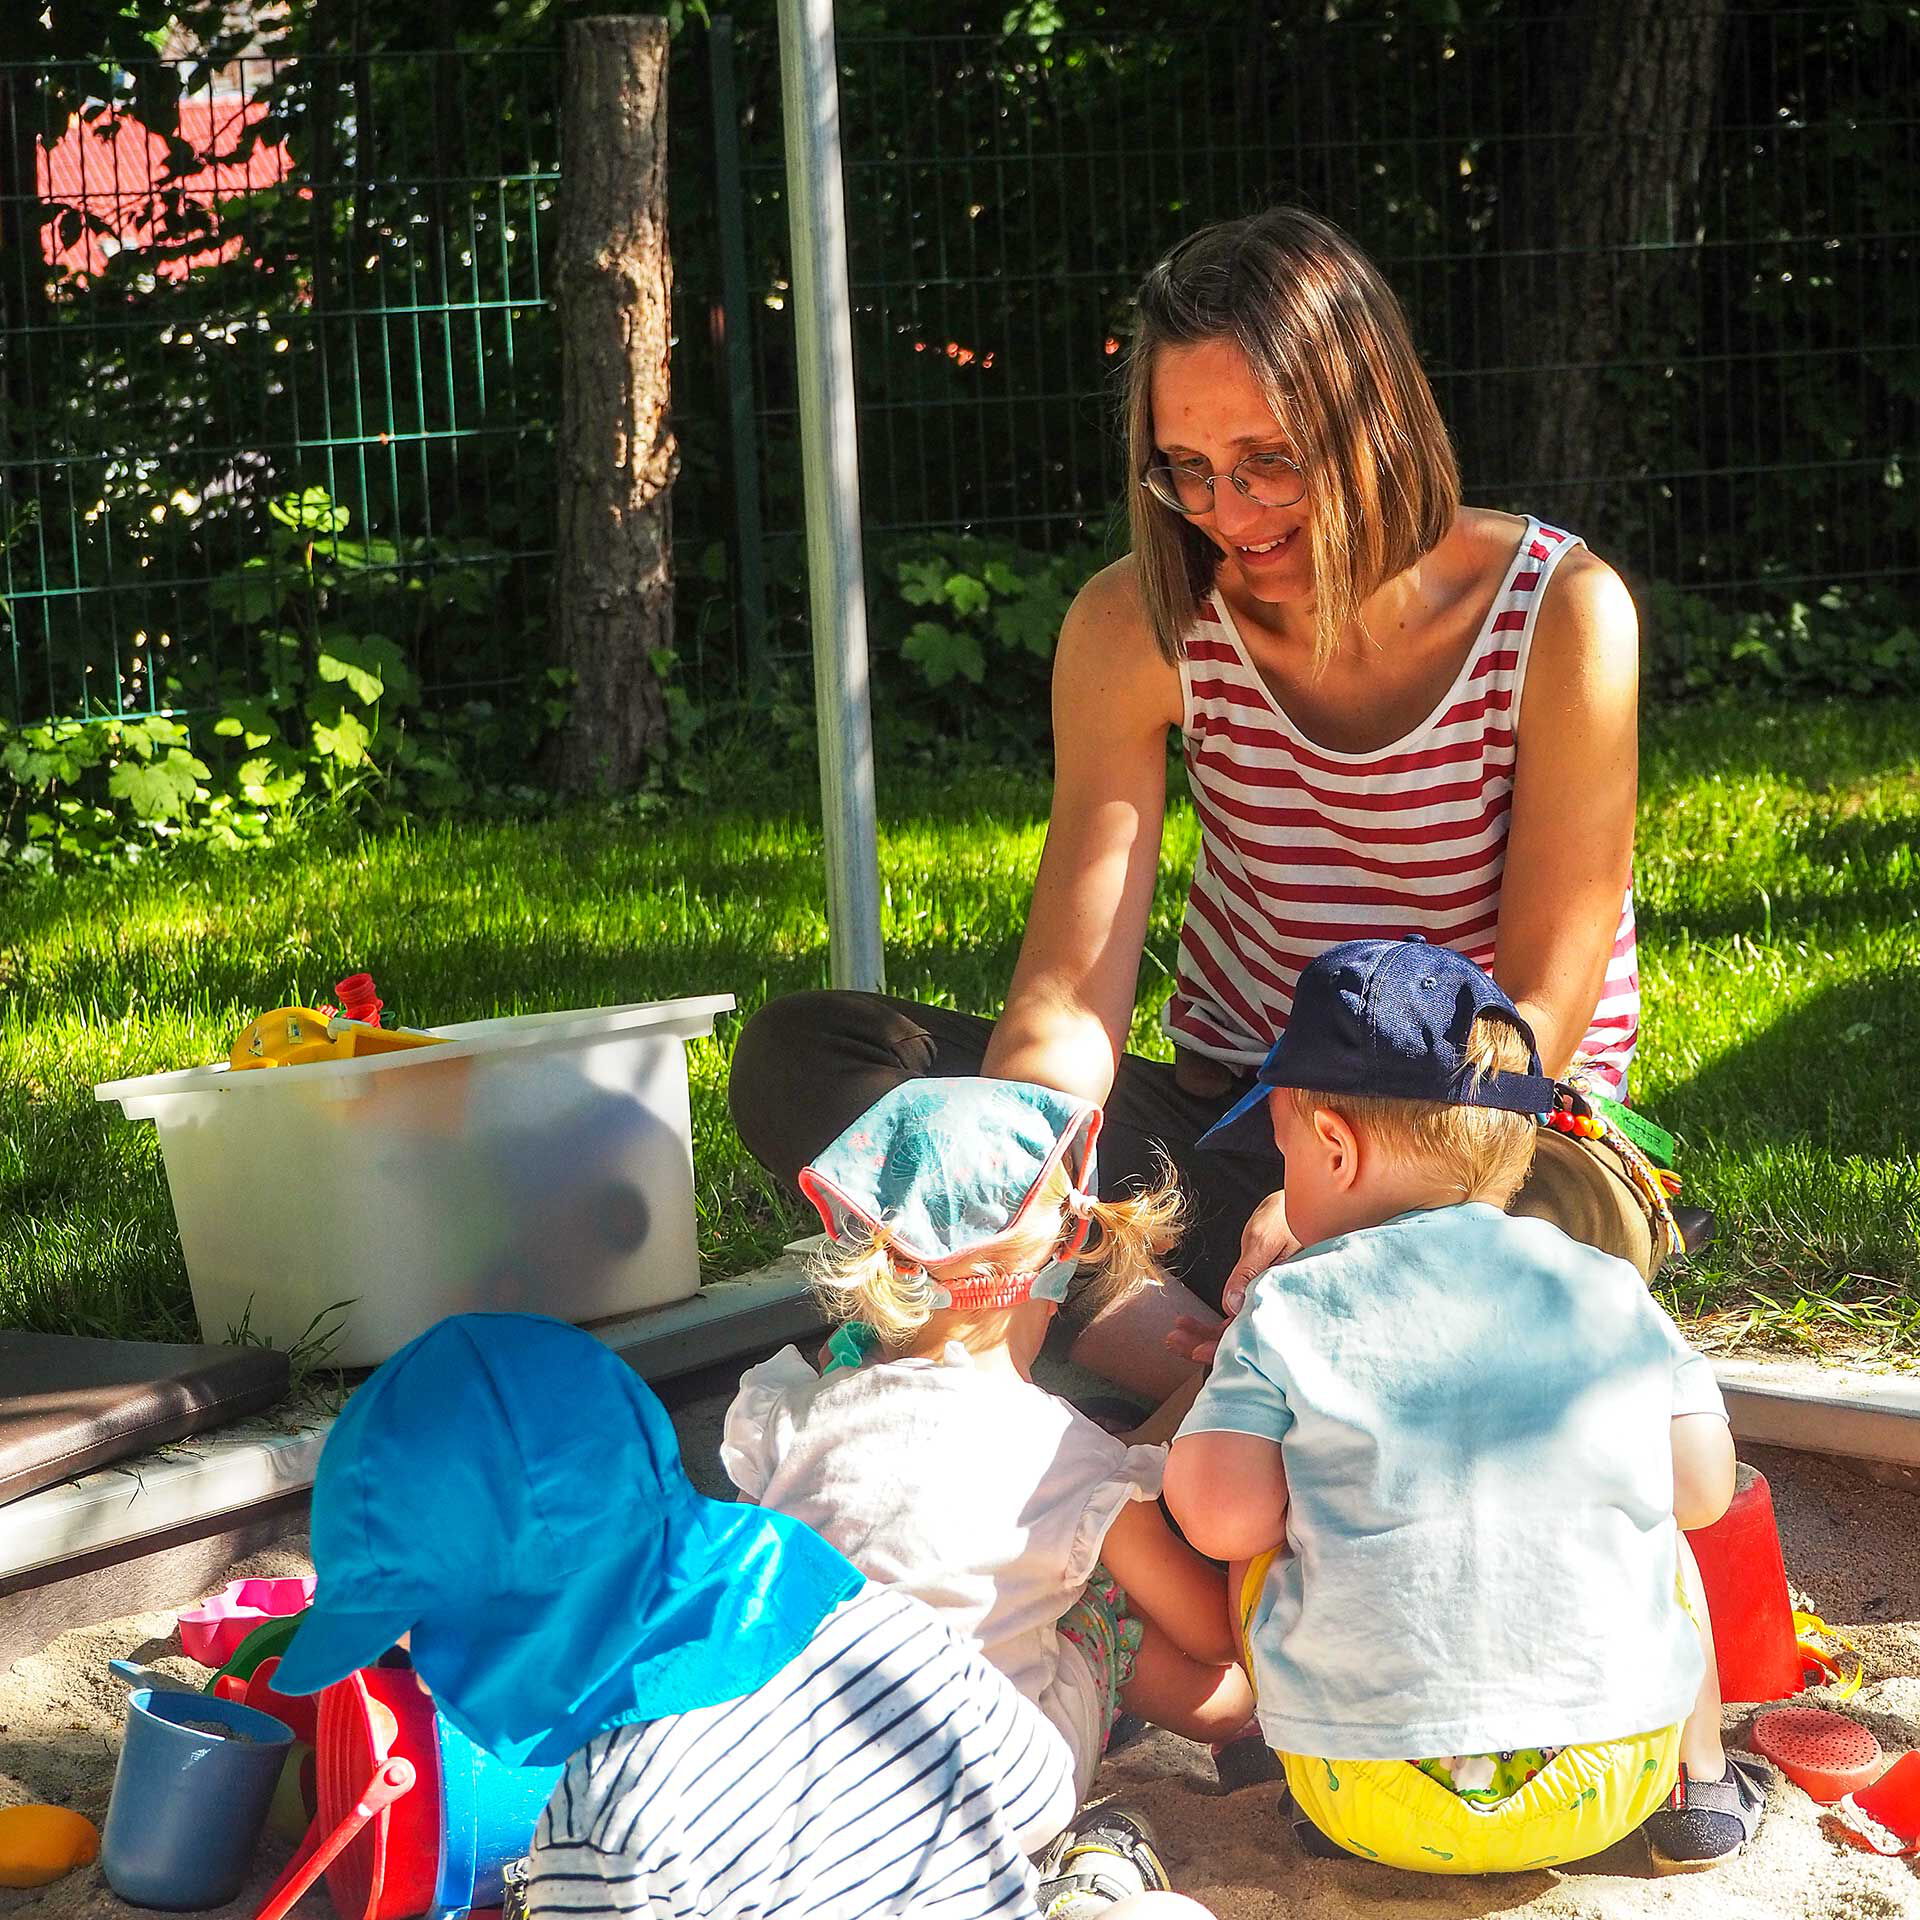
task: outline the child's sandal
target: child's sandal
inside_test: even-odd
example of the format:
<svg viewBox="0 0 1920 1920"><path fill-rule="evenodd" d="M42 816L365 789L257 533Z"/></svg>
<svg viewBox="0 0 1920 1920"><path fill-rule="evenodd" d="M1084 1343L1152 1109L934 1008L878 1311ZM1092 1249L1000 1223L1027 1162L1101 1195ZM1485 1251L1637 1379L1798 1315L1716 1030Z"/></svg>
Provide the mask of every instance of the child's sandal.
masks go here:
<svg viewBox="0 0 1920 1920"><path fill-rule="evenodd" d="M1122 1901L1143 1893L1171 1891L1171 1882L1158 1855L1157 1841L1145 1816L1112 1799L1092 1802L1051 1845L1040 1862L1039 1912L1042 1920L1088 1920Z"/></svg>
<svg viewBox="0 0 1920 1920"><path fill-rule="evenodd" d="M1669 1802L1643 1822L1655 1874L1686 1873L1713 1868L1736 1856L1753 1840L1763 1819L1769 1774L1764 1762L1744 1753L1728 1752L1726 1773L1720 1781L1701 1782L1690 1779L1683 1766Z"/></svg>
<svg viewBox="0 0 1920 1920"><path fill-rule="evenodd" d="M1220 1793L1227 1796L1249 1786L1269 1784L1283 1777L1283 1769L1277 1757L1267 1745L1255 1720L1230 1740L1214 1744L1211 1749Z"/></svg>

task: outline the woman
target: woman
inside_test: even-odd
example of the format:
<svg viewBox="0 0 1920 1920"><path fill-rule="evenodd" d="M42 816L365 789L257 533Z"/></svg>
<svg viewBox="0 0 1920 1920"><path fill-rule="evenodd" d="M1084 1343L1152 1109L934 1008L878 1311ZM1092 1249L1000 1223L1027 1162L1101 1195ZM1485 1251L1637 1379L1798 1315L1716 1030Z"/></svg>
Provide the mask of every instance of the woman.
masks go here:
<svg viewBox="0 0 1920 1920"><path fill-rule="evenodd" d="M1534 1029L1547 1073L1587 1063L1601 1092L1622 1093L1639 1025L1630 871L1636 783L1637 620L1623 583L1571 535L1523 517L1462 507L1452 450L1395 296L1354 243L1315 215L1282 208L1203 230L1167 254L1141 285L1126 395L1133 551L1085 585L1064 622L1053 679L1056 773L1050 824L1022 950L999 1022L852 993L795 995L765 1007L741 1034L729 1099L749 1150L783 1177L902 1076L976 1073L1049 1085L1106 1104L1103 1187L1145 1178L1160 1150L1173 1160L1194 1205L1176 1283L1071 1331L1072 1358L1143 1392L1171 1393L1190 1372L1164 1336L1294 1247L1259 1164L1192 1148L1235 1099L1286 1020L1294 979L1313 954L1345 939L1419 933L1487 965ZM1125 1053L1160 849L1168 730L1178 729L1202 834L1164 1023L1176 1050L1171 1066ZM1642 1205L1604 1157L1543 1131L1539 1171L1514 1204L1651 1269L1653 1243Z"/></svg>

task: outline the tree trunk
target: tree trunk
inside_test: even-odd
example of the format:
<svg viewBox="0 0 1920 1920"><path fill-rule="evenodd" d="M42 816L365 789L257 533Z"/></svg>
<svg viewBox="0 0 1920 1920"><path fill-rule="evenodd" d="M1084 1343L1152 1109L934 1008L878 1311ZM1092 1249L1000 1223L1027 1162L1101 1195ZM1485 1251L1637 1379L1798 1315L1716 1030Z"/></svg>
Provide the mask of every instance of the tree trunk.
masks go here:
<svg viewBox="0 0 1920 1920"><path fill-rule="evenodd" d="M576 676L572 712L560 745L559 777L565 790L625 790L639 783L666 741L665 701L653 656L672 642L670 495L678 457L668 422L671 271L666 239L666 22L648 17L577 21L566 28L562 194L555 265L562 368L555 604L560 657Z"/></svg>
<svg viewBox="0 0 1920 1920"><path fill-rule="evenodd" d="M1540 29L1534 118L1512 167L1502 229L1505 365L1520 371L1497 423L1505 446L1482 434L1477 489L1502 482L1517 502L1528 489L1546 490L1542 509L1583 534L1616 532L1620 490L1607 484L1632 461L1634 423L1608 393L1608 364L1628 351L1638 324L1683 295L1696 263L1696 194L1719 88L1726 0L1690 0L1683 11L1662 0L1585 0L1563 27Z"/></svg>
<svg viewBox="0 0 1920 1920"><path fill-rule="evenodd" d="M42 225L46 213L39 196L37 165L40 146L34 114L35 81L27 69L16 67L0 74L0 333L6 336L5 350L0 352L0 459L23 457L44 427L32 417L46 403L36 375L48 347L43 333L51 312ZM6 503L0 499L0 531L5 531ZM0 54L17 52L0 38Z"/></svg>

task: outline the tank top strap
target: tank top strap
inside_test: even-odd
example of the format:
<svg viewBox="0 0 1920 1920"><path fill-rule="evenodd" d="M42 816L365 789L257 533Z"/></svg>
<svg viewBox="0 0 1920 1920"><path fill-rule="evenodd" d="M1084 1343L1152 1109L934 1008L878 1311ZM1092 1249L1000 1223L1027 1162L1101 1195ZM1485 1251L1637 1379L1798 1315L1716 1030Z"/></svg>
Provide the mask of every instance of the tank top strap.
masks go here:
<svg viewBox="0 0 1920 1920"><path fill-rule="evenodd" d="M1475 643L1468 670L1469 680L1482 695L1490 695L1516 720L1538 614L1550 577L1567 553L1582 544L1578 537L1529 516L1493 605Z"/></svg>

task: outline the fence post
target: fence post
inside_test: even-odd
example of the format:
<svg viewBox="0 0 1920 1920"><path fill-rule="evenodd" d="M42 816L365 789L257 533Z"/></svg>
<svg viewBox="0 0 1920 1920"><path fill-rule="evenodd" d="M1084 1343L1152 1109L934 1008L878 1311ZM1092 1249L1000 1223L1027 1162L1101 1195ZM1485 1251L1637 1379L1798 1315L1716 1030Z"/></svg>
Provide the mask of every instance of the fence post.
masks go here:
<svg viewBox="0 0 1920 1920"><path fill-rule="evenodd" d="M747 684L757 693L765 686L766 674L764 570L759 485L759 454L754 418L754 390L744 228L745 199L741 173L739 111L734 62L734 22L729 14L714 15L708 42L715 154L715 190L720 238L721 282L720 326L723 379L728 411L734 517L733 544L735 567L733 602Z"/></svg>
<svg viewBox="0 0 1920 1920"><path fill-rule="evenodd" d="M866 617L858 488L858 456L832 0L778 0L809 578L828 900L831 979L836 987L884 991Z"/></svg>
<svg viewBox="0 0 1920 1920"><path fill-rule="evenodd" d="M571 715L560 744L559 783L569 791L634 787L666 739L665 703L653 656L673 643L670 493L679 460L668 422L671 270L666 235L666 63L670 31L663 19L623 17L577 20L565 28L562 122L563 161L555 273L561 349L561 389L554 606L560 658L576 675Z"/></svg>

